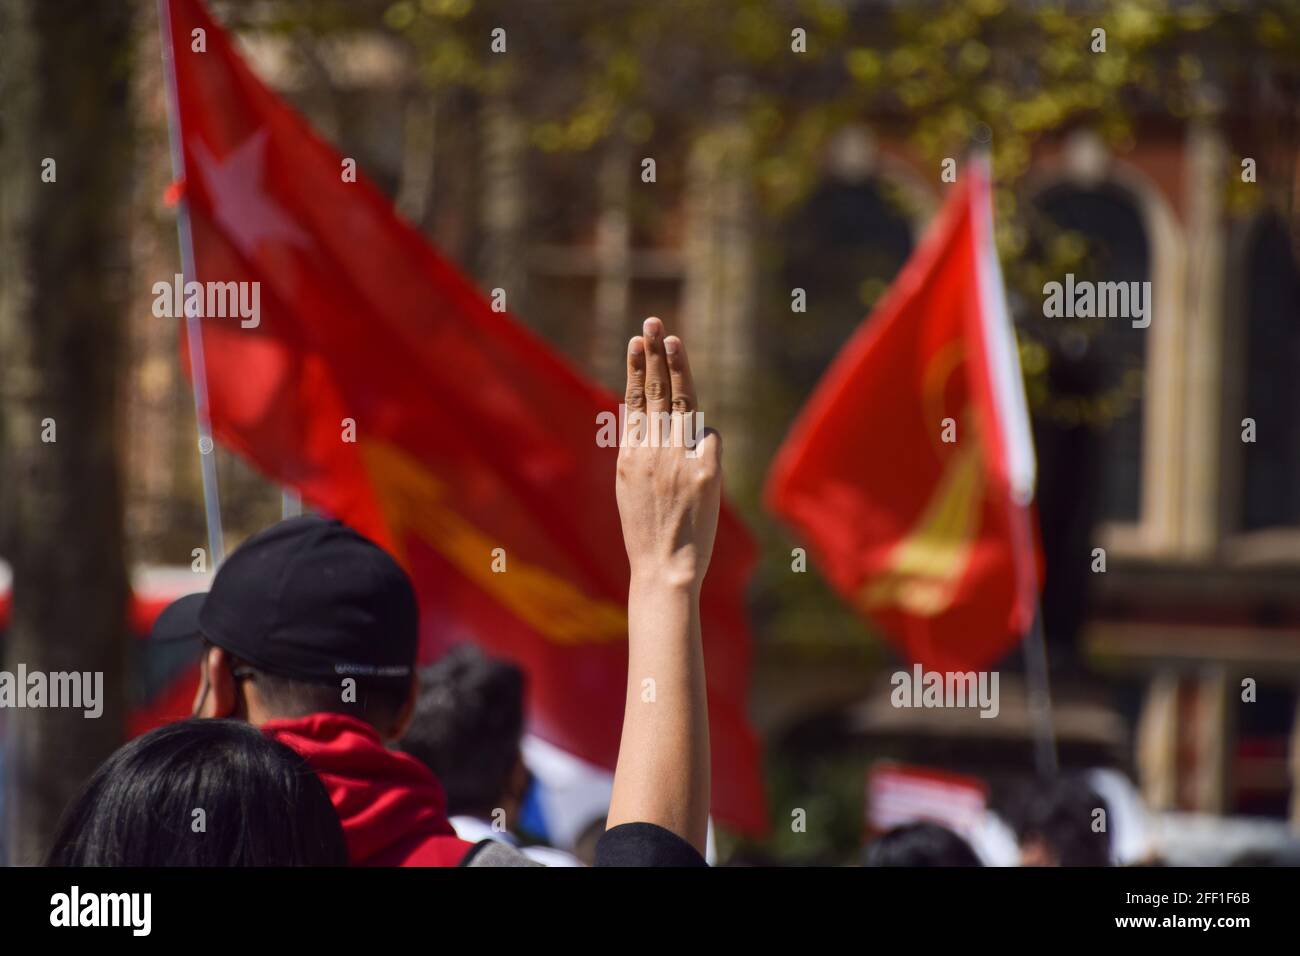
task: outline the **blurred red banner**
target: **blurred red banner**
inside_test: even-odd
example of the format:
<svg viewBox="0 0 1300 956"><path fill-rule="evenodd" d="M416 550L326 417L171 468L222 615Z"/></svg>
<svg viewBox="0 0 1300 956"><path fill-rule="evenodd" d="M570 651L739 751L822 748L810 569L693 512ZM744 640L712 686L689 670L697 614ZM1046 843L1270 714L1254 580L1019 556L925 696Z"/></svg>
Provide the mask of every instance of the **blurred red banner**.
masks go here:
<svg viewBox="0 0 1300 956"><path fill-rule="evenodd" d="M301 117L257 79L198 0L168 0L188 214L198 282L259 283L257 316L204 317L202 325L212 424L217 437L276 481L296 487L308 503L343 520L389 549L412 574L422 607L422 660L429 661L457 642L472 641L528 670L532 732L583 758L612 769L617 754L627 678L626 601L628 570L614 494L615 449L596 446L597 414L617 409L619 399L576 374L552 349L507 314L494 311L472 283L394 212L388 199L317 135ZM725 506L702 603L712 739L714 815L723 823L752 832L765 826L757 744L745 716L751 643L742 595L754 559L752 542L733 512Z"/></svg>

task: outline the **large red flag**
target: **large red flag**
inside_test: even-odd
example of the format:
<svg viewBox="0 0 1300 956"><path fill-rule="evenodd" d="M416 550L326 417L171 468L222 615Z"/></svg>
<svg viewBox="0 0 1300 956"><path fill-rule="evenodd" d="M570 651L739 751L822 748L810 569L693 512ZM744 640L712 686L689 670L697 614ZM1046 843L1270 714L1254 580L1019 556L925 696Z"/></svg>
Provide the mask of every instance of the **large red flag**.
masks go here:
<svg viewBox="0 0 1300 956"><path fill-rule="evenodd" d="M299 488L305 500L352 525L391 550L413 575L422 610L422 659L429 660L453 643L469 640L520 662L529 675L532 732L589 761L611 768L617 756L626 679L626 599L628 572L613 489L616 449L597 447L597 413L616 410L619 399L579 377L546 345L506 314L494 312L475 287L394 212L389 201L361 175L349 182L344 159L255 77L198 0L167 0L172 59L196 274L198 282L260 282L259 320L204 317L202 324L211 417L216 435L270 477ZM703 602L715 816L748 831L765 826L756 745L745 715L750 645L742 594L754 558L751 540L733 512L724 508Z"/></svg>
<svg viewBox="0 0 1300 956"><path fill-rule="evenodd" d="M766 490L768 504L804 536L835 589L898 644L908 658L937 670L964 670L989 664L1025 633L1033 619L1037 591L1037 551L1028 508L1033 488L1034 460L1022 385L993 242L989 177L985 162L970 162L930 232L873 313L842 350L802 412L778 454Z"/></svg>

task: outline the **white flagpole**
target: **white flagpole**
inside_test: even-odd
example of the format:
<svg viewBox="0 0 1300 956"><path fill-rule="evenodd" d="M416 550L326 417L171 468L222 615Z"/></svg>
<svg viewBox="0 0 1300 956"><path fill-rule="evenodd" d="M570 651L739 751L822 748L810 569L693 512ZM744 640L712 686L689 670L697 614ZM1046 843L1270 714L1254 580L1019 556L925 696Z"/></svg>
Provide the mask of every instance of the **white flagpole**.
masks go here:
<svg viewBox="0 0 1300 956"><path fill-rule="evenodd" d="M1047 659L1037 581L1037 569L1030 509L1036 488L1036 458L1022 374L993 233L991 160L983 149L971 156L972 173L984 180L977 192L981 204L975 225L980 253L978 267L986 351L991 365L990 374L1005 445L1015 539L1013 546L1016 579L1022 607L1033 606L1033 618L1023 643L1029 714L1034 736L1036 770L1044 777L1056 776L1058 764Z"/></svg>
<svg viewBox="0 0 1300 956"><path fill-rule="evenodd" d="M224 559L224 545L214 445L209 414L207 381L200 318L187 309L185 319L200 460L210 563L214 571ZM169 125L169 136L173 181L185 182L185 168L172 41L172 25L168 0L158 0L158 6ZM196 279L191 229L186 198L181 196L177 205L180 253L184 282Z"/></svg>
<svg viewBox="0 0 1300 956"><path fill-rule="evenodd" d="M1007 469L1012 495L1017 504L1027 506L1034 498L1036 483L1036 456L1015 335L1006 301L1004 284L993 233L992 184L991 162L987 153L980 152L971 157L972 172L983 180L983 186L978 192L981 208L975 225L982 254L978 266L983 311L990 320L981 324L984 330L987 355L992 366L990 374L1008 458Z"/></svg>

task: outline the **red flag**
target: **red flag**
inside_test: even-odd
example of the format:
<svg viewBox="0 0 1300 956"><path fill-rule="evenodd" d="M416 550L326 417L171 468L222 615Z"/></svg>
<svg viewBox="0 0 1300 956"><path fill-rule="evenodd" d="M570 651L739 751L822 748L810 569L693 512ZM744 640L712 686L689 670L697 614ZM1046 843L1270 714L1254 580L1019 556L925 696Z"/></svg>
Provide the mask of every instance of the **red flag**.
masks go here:
<svg viewBox="0 0 1300 956"><path fill-rule="evenodd" d="M989 179L984 162L971 161L930 232L874 312L848 342L803 410L776 458L766 491L768 505L803 535L836 590L872 621L910 658L936 670L965 670L989 664L1021 637L1032 622L1037 592L1036 549L1027 510L1033 487L1034 462L1020 372L993 245Z"/></svg>
<svg viewBox="0 0 1300 956"><path fill-rule="evenodd" d="M612 768L617 754L627 673L626 622L627 565L613 489L616 448L597 447L597 413L616 410L619 399L578 376L546 345L506 314L494 312L473 285L393 212L390 202L362 176L346 177L345 160L256 78L197 0L167 0L180 128L197 281L260 283L259 319L204 317L202 324L211 417L216 435L273 479L299 488L304 499L385 545L411 573L421 602L423 661L466 639L519 662L530 675L531 730L588 761ZM745 717L750 645L742 594L753 560L752 542L732 511L724 508L702 606L712 735L714 813L721 822L752 831L765 826L756 743Z"/></svg>

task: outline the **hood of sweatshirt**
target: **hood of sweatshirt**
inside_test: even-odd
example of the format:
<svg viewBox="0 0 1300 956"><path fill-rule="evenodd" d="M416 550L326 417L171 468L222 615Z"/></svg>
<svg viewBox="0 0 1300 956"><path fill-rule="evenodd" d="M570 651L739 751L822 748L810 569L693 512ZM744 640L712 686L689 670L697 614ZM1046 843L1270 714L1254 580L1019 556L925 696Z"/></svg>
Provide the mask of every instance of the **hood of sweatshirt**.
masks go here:
<svg viewBox="0 0 1300 956"><path fill-rule="evenodd" d="M375 729L363 721L345 715L321 713L301 718L269 721L262 726L263 732L299 753L320 777L339 816L345 836L350 862L354 865L456 865L471 845L455 838L455 832L447 819L444 790L432 772L413 757L386 748Z"/></svg>

